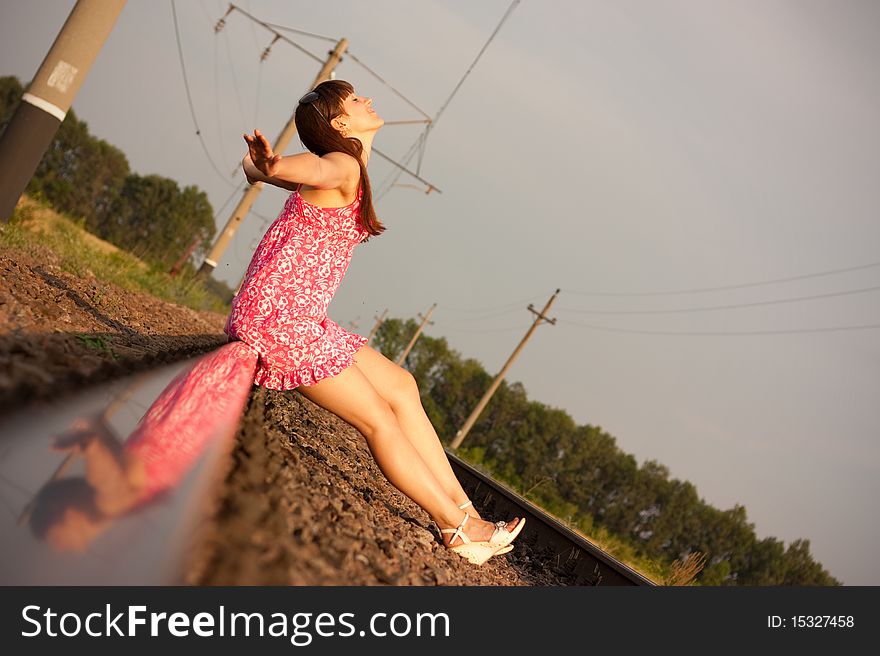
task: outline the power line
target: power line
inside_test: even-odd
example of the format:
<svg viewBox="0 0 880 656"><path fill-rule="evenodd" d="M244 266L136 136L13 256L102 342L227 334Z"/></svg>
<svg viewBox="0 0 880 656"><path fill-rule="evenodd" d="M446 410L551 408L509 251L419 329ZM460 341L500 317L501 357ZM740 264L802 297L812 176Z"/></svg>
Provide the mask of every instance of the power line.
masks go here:
<svg viewBox="0 0 880 656"><path fill-rule="evenodd" d="M435 123L444 111L472 71L482 56L512 12L515 7L519 4L520 0L513 0L497 26L453 90L433 119Z"/></svg>
<svg viewBox="0 0 880 656"><path fill-rule="evenodd" d="M468 323L485 321L517 312L521 309L519 306L510 308L487 314L474 317L451 319L444 320L449 323Z"/></svg>
<svg viewBox="0 0 880 656"><path fill-rule="evenodd" d="M793 297L775 300L746 303L673 309L649 310L587 310L568 308L559 308L559 311L566 311L581 314L618 314L623 315L646 314L666 314L709 311L781 304L863 293L880 290L880 285L865 288L798 297Z"/></svg>
<svg viewBox="0 0 880 656"><path fill-rule="evenodd" d="M248 12L235 5L230 4L226 14L227 15L234 10L239 12L251 20L263 27L274 35L273 43L277 40L281 40L291 45L319 63L320 64L325 63L322 59L308 50L278 32L267 23L258 19ZM225 23L225 16L218 24L218 28L222 28Z"/></svg>
<svg viewBox="0 0 880 656"><path fill-rule="evenodd" d="M345 54L383 84L428 120L429 122L432 118L424 111L366 64L350 50ZM265 23L273 28L296 33L328 41L335 42L336 39L289 27L271 23Z"/></svg>
<svg viewBox="0 0 880 656"><path fill-rule="evenodd" d="M580 323L562 319L557 319L561 323L606 332L612 332L647 335L684 336L737 336L760 335L795 334L876 329L880 328L880 324L871 324L856 326L844 326L820 328L791 329L781 330L755 331L655 331L617 328Z"/></svg>
<svg viewBox="0 0 880 656"><path fill-rule="evenodd" d="M444 310L448 311L470 313L477 313L490 312L509 308L521 305L523 303L533 301L542 296L543 295L537 294L527 298L500 305L480 308L449 308L444 305Z"/></svg>
<svg viewBox="0 0 880 656"><path fill-rule="evenodd" d="M880 261L852 267L829 270L821 272L768 280L732 285L682 290L646 292L591 292L566 289L566 293L571 294L589 296L655 296L710 292L766 285L824 276L876 267L880 266Z"/></svg>
<svg viewBox="0 0 880 656"><path fill-rule="evenodd" d="M438 193L442 193L442 191L432 184L420 177L418 174L411 171L404 166L396 162L390 157L377 149L378 148L373 147L371 152L375 153L381 157L395 165L401 173L405 172L414 178L425 184L428 188L428 192L433 191L437 191Z"/></svg>
<svg viewBox="0 0 880 656"><path fill-rule="evenodd" d="M462 328L454 326L447 326L442 330L446 331L472 333L497 333L517 331L521 331L523 327L519 326L509 328L494 328L484 329ZM440 322L441 326L448 322Z"/></svg>
<svg viewBox="0 0 880 656"><path fill-rule="evenodd" d="M267 22L266 25L276 29L295 33L335 43L338 39L305 31L290 27Z"/></svg>
<svg viewBox="0 0 880 656"><path fill-rule="evenodd" d="M275 41L281 40L295 47L317 61L324 63L317 56L273 29L273 25L260 20L246 11L230 3L228 10L215 26L215 32L225 27L225 18L233 11L237 11L252 21L262 26L274 35L274 39L270 45L263 53L260 61L264 60ZM393 92L424 116L429 123L431 119L427 114L375 72L349 51L348 53L355 61L389 88ZM402 172L406 172L428 186L428 191L440 191L437 187L420 177L418 172L414 173L390 157L373 147L373 151L393 164L398 170L398 177ZM310 33L304 33L308 35L324 39L330 38ZM292 31L303 32L292 28L288 28ZM377 202L380 197L376 197Z"/></svg>
<svg viewBox="0 0 880 656"><path fill-rule="evenodd" d="M229 69L232 76L234 90L238 108L242 123L242 127L247 126L247 121L245 117L243 101L241 95L240 88L232 54L228 32L224 31L223 36L227 54L227 58L229 63Z"/></svg>
<svg viewBox="0 0 880 656"><path fill-rule="evenodd" d="M223 132L222 127L223 123L221 115L221 109L224 104L220 102L219 63L218 41L215 39L213 43L214 65L213 70L214 76L214 93L215 97L214 106L216 122L216 127L219 135ZM220 153L224 161L230 161L223 144L223 140L221 138L218 142Z"/></svg>
<svg viewBox="0 0 880 656"><path fill-rule="evenodd" d="M220 178L229 186L235 186L220 170L209 153L205 142L202 136L196 115L189 87L184 58L182 48L176 11L175 0L171 0L174 27L180 63L188 102L193 122L197 136L204 152L212 167Z"/></svg>
<svg viewBox="0 0 880 656"><path fill-rule="evenodd" d="M424 111L416 105L370 68L358 58L349 50L347 54L350 58L361 66L399 97L421 114L429 121L431 121L431 117Z"/></svg>
<svg viewBox="0 0 880 656"><path fill-rule="evenodd" d="M374 196L377 202L382 199L395 184L402 174L401 169L391 171L379 185L376 189L379 189ZM412 145L402 159L404 165L408 164L421 141L427 137L427 128L420 133L420 135Z"/></svg>
<svg viewBox="0 0 880 656"><path fill-rule="evenodd" d="M227 206L237 193L240 193L244 188L244 183L241 183L234 188L223 204L215 213L214 219L215 223L220 214L224 211Z"/></svg>
<svg viewBox="0 0 880 656"><path fill-rule="evenodd" d="M494 30L443 104L425 129L416 140L402 160L404 165L408 165L413 156L419 151L423 154L427 139L429 133L475 67L516 6L519 4L520 0L513 0ZM401 175L398 170L387 187L382 189L376 196L377 203L392 188ZM421 157L420 157L417 171L421 166ZM389 179L387 177L383 184Z"/></svg>
<svg viewBox="0 0 880 656"><path fill-rule="evenodd" d="M258 125L259 121L259 114L262 88L263 66L264 61L261 61L258 68L256 89L255 96L254 119L254 126Z"/></svg>

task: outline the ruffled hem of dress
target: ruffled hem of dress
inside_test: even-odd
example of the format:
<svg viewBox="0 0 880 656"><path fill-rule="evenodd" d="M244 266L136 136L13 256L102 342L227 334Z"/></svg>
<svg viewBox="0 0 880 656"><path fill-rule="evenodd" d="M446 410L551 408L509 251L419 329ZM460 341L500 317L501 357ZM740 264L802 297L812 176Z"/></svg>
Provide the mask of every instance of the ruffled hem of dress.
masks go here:
<svg viewBox="0 0 880 656"><path fill-rule="evenodd" d="M265 388L277 390L286 390L293 389L302 385L311 386L324 379L336 376L354 363L354 353L368 342L367 338L354 334L350 334L346 337L347 353L342 353L321 365L308 365L292 371L276 371L258 366L254 379L254 384Z"/></svg>

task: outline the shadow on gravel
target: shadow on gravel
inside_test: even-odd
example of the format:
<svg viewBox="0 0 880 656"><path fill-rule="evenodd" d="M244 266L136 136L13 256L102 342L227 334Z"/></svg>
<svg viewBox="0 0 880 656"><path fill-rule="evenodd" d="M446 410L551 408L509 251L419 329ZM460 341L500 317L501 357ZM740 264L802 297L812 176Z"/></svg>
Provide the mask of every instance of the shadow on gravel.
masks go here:
<svg viewBox="0 0 880 656"><path fill-rule="evenodd" d="M99 310L92 304L86 301L78 292L73 289L61 278L46 271L41 267L34 267L32 270L50 286L58 290L75 304L79 308L99 322L114 330L131 335L136 335L137 331L113 319Z"/></svg>

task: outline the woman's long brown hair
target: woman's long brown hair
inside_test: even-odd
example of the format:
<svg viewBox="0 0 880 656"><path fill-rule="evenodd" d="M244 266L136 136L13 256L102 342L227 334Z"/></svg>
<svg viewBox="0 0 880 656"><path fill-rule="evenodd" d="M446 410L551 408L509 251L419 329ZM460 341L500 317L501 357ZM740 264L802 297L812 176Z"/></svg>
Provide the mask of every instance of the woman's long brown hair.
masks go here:
<svg viewBox="0 0 880 656"><path fill-rule="evenodd" d="M360 208L361 221L365 229L372 235L378 235L386 229L378 219L373 208L371 187L366 167L362 161L363 143L355 137L344 137L330 124L333 119L344 114L343 102L355 91L350 83L340 80L327 80L312 90L318 94L318 98L309 103L299 104L295 112L295 121L301 141L307 149L318 156L322 156L330 152L342 152L353 156L360 165L360 182L363 192Z"/></svg>

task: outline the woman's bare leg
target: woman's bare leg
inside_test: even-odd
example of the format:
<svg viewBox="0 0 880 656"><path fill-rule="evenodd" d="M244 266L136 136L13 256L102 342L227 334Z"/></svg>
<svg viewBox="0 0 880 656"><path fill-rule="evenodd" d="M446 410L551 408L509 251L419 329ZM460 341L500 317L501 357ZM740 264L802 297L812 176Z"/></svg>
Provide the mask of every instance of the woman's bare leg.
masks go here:
<svg viewBox="0 0 880 656"><path fill-rule="evenodd" d="M368 346L364 346L354 356L358 367L389 405L397 418L403 432L413 445L447 494L458 506L467 501L468 497L454 473L438 436L422 405L416 383L410 372L387 359L384 355ZM471 505L465 510L474 517L480 518L478 511Z"/></svg>
<svg viewBox="0 0 880 656"><path fill-rule="evenodd" d="M335 414L356 428L364 435L369 448L381 471L392 484L423 508L441 528L454 528L460 524L464 513L446 492L411 442L404 434L396 416L387 402L382 398L356 364L352 365L334 377L325 379L312 386L303 386L297 389L308 399ZM488 540L494 529L494 524L474 519L468 523L465 532L471 540ZM450 534L443 534L447 543Z"/></svg>

